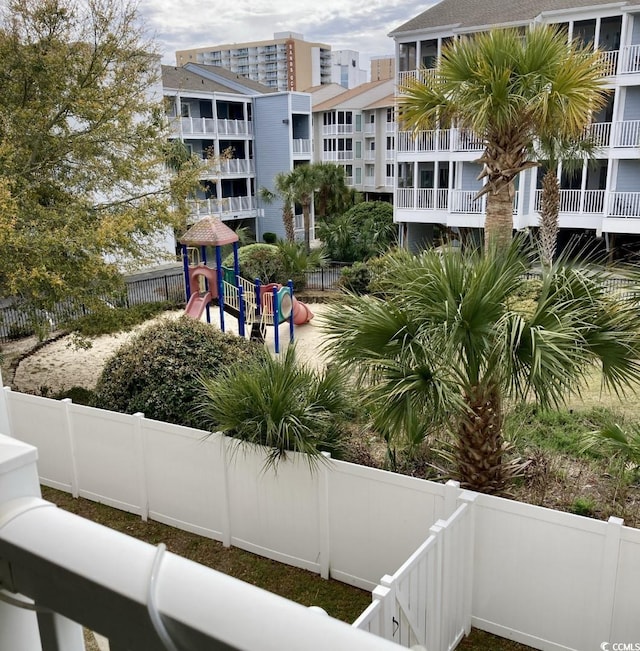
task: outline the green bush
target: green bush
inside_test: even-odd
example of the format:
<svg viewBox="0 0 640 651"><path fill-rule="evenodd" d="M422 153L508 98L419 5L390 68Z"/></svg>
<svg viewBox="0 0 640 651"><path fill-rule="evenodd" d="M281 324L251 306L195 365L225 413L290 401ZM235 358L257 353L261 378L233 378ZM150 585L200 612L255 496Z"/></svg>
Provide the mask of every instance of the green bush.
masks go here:
<svg viewBox="0 0 640 651"><path fill-rule="evenodd" d="M268 244L276 244L277 240L278 239L276 234L272 232L266 232L264 233L263 234L263 241Z"/></svg>
<svg viewBox="0 0 640 651"><path fill-rule="evenodd" d="M278 282L282 283L282 278L286 275L279 249L276 245L257 243L241 247L238 252L240 275L247 280L252 281L259 278L262 283ZM223 267L233 268L234 264L233 253L225 257L223 261Z"/></svg>
<svg viewBox="0 0 640 651"><path fill-rule="evenodd" d="M84 387L78 386L74 386L69 389L61 391L57 393L53 396L54 399L61 400L65 398L70 398L74 404L77 404L89 406L94 406L95 392Z"/></svg>
<svg viewBox="0 0 640 651"><path fill-rule="evenodd" d="M369 269L366 263L357 262L350 266L342 269L339 283L341 287L356 294L361 295L368 293L370 280L371 278Z"/></svg>
<svg viewBox="0 0 640 651"><path fill-rule="evenodd" d="M220 332L217 327L186 317L164 320L143 330L124 345L107 361L96 388L95 405L101 408L126 413L144 412L147 417L162 421L200 428L206 425L198 408L201 400L202 389L199 377L214 377L235 363L241 364L264 354L264 348L258 344L233 335Z"/></svg>

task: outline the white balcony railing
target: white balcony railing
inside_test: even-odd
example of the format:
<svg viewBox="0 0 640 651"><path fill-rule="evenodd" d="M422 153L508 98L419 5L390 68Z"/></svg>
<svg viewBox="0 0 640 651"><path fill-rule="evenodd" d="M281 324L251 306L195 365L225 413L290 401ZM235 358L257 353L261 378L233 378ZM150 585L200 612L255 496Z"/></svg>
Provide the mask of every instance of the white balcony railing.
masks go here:
<svg viewBox="0 0 640 651"><path fill-rule="evenodd" d="M414 80L424 83L428 80L436 76L436 71L435 67L430 69L424 69L399 72L397 78L397 84L399 92L401 92L403 86Z"/></svg>
<svg viewBox="0 0 640 651"><path fill-rule="evenodd" d="M188 203L191 216L223 215L229 213L234 213L252 211L256 210L257 206L256 200L254 196L243 196L239 197L229 197L220 199L214 198L198 200L190 200Z"/></svg>
<svg viewBox="0 0 640 651"><path fill-rule="evenodd" d="M232 158L230 159L221 159L218 164L219 172L224 175L241 174L250 174L255 173L255 163L253 160L239 159Z"/></svg>
<svg viewBox="0 0 640 651"><path fill-rule="evenodd" d="M354 157L352 149L348 151L323 151L322 156L322 161L336 161L353 160Z"/></svg>
<svg viewBox="0 0 640 651"><path fill-rule="evenodd" d="M605 75L610 76L615 75L617 71L618 65L619 52L615 50L610 51L604 50L599 51L601 61L605 70Z"/></svg>
<svg viewBox="0 0 640 651"><path fill-rule="evenodd" d="M587 135L592 138L596 146L604 148L609 147L623 148L640 147L640 120L632 120L628 121L623 121L591 124L587 129Z"/></svg>
<svg viewBox="0 0 640 651"><path fill-rule="evenodd" d="M365 176L364 179L364 185L370 187L375 186L375 176Z"/></svg>
<svg viewBox="0 0 640 651"><path fill-rule="evenodd" d="M366 122L364 126L364 131L365 135L374 135L376 130L376 126L375 123Z"/></svg>
<svg viewBox="0 0 640 651"><path fill-rule="evenodd" d="M623 47L620 53L620 61L619 72L627 74L630 73L636 73L640 72L640 44Z"/></svg>
<svg viewBox="0 0 640 651"><path fill-rule="evenodd" d="M216 120L213 118L184 118L180 118L180 124L183 134L193 135L202 134L210 135L216 133Z"/></svg>
<svg viewBox="0 0 640 651"><path fill-rule="evenodd" d="M483 150L485 146L483 140L467 129L437 129L421 131L414 133L410 131L399 131L397 135L397 151L402 153L421 152L456 151L464 152L469 151L475 152Z"/></svg>
<svg viewBox="0 0 640 651"><path fill-rule="evenodd" d="M365 150L363 157L365 161L375 161L376 157L376 155L375 150Z"/></svg>
<svg viewBox="0 0 640 651"><path fill-rule="evenodd" d="M390 122L386 122L385 131L387 134L391 134L395 133L396 129L396 123L397 122L394 121Z"/></svg>
<svg viewBox="0 0 640 651"><path fill-rule="evenodd" d="M322 128L322 135L338 135L351 134L354 132L354 128L353 124L334 124L330 125L324 125Z"/></svg>
<svg viewBox="0 0 640 651"><path fill-rule="evenodd" d="M452 213L481 214L486 210L486 197L476 198L477 190L452 190L435 188L398 188L395 197L395 205L399 208L418 210L429 210L446 211ZM514 215L518 209L519 194L517 190L514 197L513 209ZM388 179L391 183L394 179Z"/></svg>
<svg viewBox="0 0 640 651"><path fill-rule="evenodd" d="M217 121L218 133L221 135L249 135L253 133L253 129L252 122L241 120L218 119Z"/></svg>
<svg viewBox="0 0 640 651"><path fill-rule="evenodd" d="M560 190L560 201L559 212L564 213L579 213L598 214L604 212L604 208L605 190ZM539 212L541 208L542 194L542 190L537 190L535 198L535 210Z"/></svg>
<svg viewBox="0 0 640 651"><path fill-rule="evenodd" d="M311 139L305 139L293 138L293 154L306 154L311 153Z"/></svg>
<svg viewBox="0 0 640 651"><path fill-rule="evenodd" d="M607 216L611 217L626 218L640 218L640 192L611 192L609 196Z"/></svg>
<svg viewBox="0 0 640 651"><path fill-rule="evenodd" d="M389 176L385 177L385 187L390 188L392 188L394 184L394 177L392 176Z"/></svg>

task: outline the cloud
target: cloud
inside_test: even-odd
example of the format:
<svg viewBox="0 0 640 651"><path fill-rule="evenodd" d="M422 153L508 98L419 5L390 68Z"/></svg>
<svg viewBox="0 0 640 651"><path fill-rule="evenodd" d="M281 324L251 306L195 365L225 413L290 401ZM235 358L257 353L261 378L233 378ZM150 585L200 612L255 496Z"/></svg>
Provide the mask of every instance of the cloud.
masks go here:
<svg viewBox="0 0 640 651"><path fill-rule="evenodd" d="M303 34L306 40L328 43L334 49L350 49L360 51L363 59L375 55L388 54L394 52L394 41L386 36L392 29L423 11L433 0L416 5L408 0L323 0L322 4L314 0L298 0L295 4L288 0L214 0L204 3L200 0L182 0L179 10L171 0L139 0L139 11L162 51L164 63L175 63L175 51L211 45L270 39L276 31L293 31ZM366 67L366 61L361 60L361 67Z"/></svg>

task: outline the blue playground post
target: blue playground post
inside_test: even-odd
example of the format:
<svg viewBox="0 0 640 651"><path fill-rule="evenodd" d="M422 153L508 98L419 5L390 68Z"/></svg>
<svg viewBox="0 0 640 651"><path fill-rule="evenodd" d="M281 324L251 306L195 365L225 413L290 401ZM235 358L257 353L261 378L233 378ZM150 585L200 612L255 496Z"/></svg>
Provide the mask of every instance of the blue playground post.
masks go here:
<svg viewBox="0 0 640 651"><path fill-rule="evenodd" d="M189 302L191 292L190 291L189 269L188 252L187 245L183 244L181 246L182 257L185 280L186 301Z"/></svg>
<svg viewBox="0 0 640 651"><path fill-rule="evenodd" d="M243 287L239 286L237 289L238 293L239 305L239 316L238 320L239 336L244 337L245 335L245 303L244 298Z"/></svg>
<svg viewBox="0 0 640 651"><path fill-rule="evenodd" d="M221 250L219 246L215 246L216 258L217 279L218 289L218 298L220 318L220 327L222 332L225 332L224 315L224 295L223 276L221 254Z"/></svg>
<svg viewBox="0 0 640 651"><path fill-rule="evenodd" d="M294 341L294 315L293 302L294 298L293 285L293 281L289 278L287 285L289 289L289 292L291 300L291 314L289 319L290 337L290 342L293 343Z"/></svg>
<svg viewBox="0 0 640 651"><path fill-rule="evenodd" d="M255 278L254 282L255 290L255 297L257 309L257 315L261 315L262 311L261 300L261 292L260 290L261 286L261 282L259 278Z"/></svg>
<svg viewBox="0 0 640 651"><path fill-rule="evenodd" d="M201 248L201 256L203 264L207 266L206 246L202 245ZM210 307L207 302L206 309L206 319L208 324L212 323L211 322ZM209 283L205 275L204 281L205 283L205 291L210 291Z"/></svg>
<svg viewBox="0 0 640 651"><path fill-rule="evenodd" d="M272 309L274 332L274 350L276 354L279 354L279 317L278 294L278 289L274 286L272 290L272 296L273 304Z"/></svg>
<svg viewBox="0 0 640 651"><path fill-rule="evenodd" d="M239 268L238 245L238 241L233 242L233 246L234 268L234 279L236 287L239 287L239 280L238 282L239 275Z"/></svg>

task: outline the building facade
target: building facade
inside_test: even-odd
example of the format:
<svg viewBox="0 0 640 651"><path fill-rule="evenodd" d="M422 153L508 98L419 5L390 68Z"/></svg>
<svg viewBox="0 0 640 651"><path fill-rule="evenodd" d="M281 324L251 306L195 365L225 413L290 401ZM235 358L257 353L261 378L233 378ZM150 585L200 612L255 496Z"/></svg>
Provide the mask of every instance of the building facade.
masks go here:
<svg viewBox="0 0 640 651"><path fill-rule="evenodd" d="M352 50L339 50L331 52L332 62L332 77L331 82L339 85L345 88L350 89L367 82L367 71L360 68L360 56L359 52Z"/></svg>
<svg viewBox="0 0 640 651"><path fill-rule="evenodd" d="M176 51L176 65L181 66L192 63L223 67L242 77L258 82L271 89L282 91L302 91L312 86L331 83L332 79L332 54L330 45L305 41L303 35L293 32L274 33L274 38L270 40L212 46Z"/></svg>
<svg viewBox="0 0 640 651"><path fill-rule="evenodd" d="M347 185L363 193L365 199L392 201L394 185L395 120L394 109L394 79L383 81L369 82L352 89L335 94L327 99L328 91L317 90L313 93L313 115L314 161L335 163L344 167Z"/></svg>
<svg viewBox="0 0 640 651"><path fill-rule="evenodd" d="M375 56L370 58L370 81L377 81L389 79L393 79L395 76L395 55L385 55L383 56Z"/></svg>
<svg viewBox="0 0 640 651"><path fill-rule="evenodd" d="M559 168L561 199L559 220L561 245L576 237L597 241L608 250L615 248L618 255L631 252L640 244L640 2L607 3L600 0L514 0L508 3L497 0L442 0L437 4L393 31L390 35L396 40L397 80L399 85L409 76L426 75L435 68L443 46L452 39L496 27L528 27L538 23L562 25L570 39L578 38L600 51L607 64L606 86L610 89L608 103L592 120L590 131L598 144L596 160L584 163L582 169L569 174ZM466 233L480 237L483 230L485 199L474 200L480 187L478 158L484 149L483 142L472 133L453 128L412 133L400 130L397 135L395 215L406 243L414 248L445 235ZM539 226L542 169L534 168L521 173L517 179L514 206L514 228L521 229Z"/></svg>
<svg viewBox="0 0 640 651"><path fill-rule="evenodd" d="M190 151L208 162L201 176L201 188L191 203L191 221L208 216L217 216L234 228L240 226L247 227L260 242L265 231L284 237L282 221L282 202L278 199L268 205L260 200L261 187L273 190L274 177L280 172L287 173L296 165L311 162L311 102L309 94L290 92L277 92L215 66L188 64L183 67L163 66L162 73L166 115L169 121L172 137L184 143Z"/></svg>

